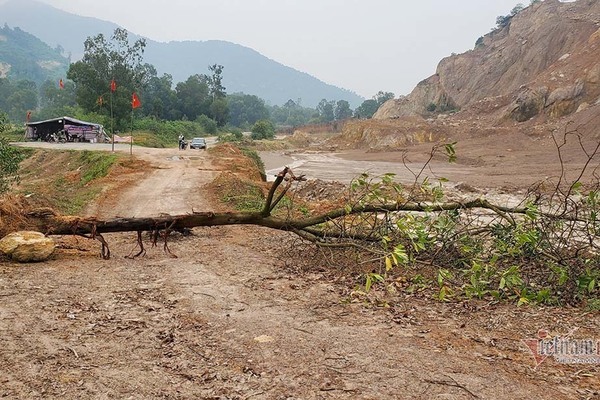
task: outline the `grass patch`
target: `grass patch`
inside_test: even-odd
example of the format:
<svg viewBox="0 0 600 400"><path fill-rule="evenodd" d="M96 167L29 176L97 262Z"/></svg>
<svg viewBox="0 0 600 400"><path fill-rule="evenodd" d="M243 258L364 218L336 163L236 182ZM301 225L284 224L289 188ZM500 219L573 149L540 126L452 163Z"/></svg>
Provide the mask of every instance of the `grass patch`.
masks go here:
<svg viewBox="0 0 600 400"><path fill-rule="evenodd" d="M24 140L24 136L25 132L23 127L10 126L8 130L7 128L3 133L2 131L1 137L5 138L6 139L10 142L21 142Z"/></svg>
<svg viewBox="0 0 600 400"><path fill-rule="evenodd" d="M266 177L265 166L263 161L259 155L257 151L244 147L240 147L240 149L245 156L247 157L254 163L256 167L259 171L263 179L263 181L266 181Z"/></svg>
<svg viewBox="0 0 600 400"><path fill-rule="evenodd" d="M61 213L71 215L77 215L101 193L105 184L103 178L107 176L112 168L121 161L121 155L105 152L62 150L34 150L30 157L22 162L20 171L21 183L15 187L15 193L22 195L27 195L33 206L51 207Z"/></svg>
<svg viewBox="0 0 600 400"><path fill-rule="evenodd" d="M265 204L267 192L269 188L267 184L242 178L230 172L221 173L210 185L212 190L219 202L225 206L227 210L233 210L241 212L259 212L263 210ZM293 215L306 215L301 210L295 212L291 209L295 206L291 200L286 194L277 205L272 212L273 216L283 217L290 214L291 211ZM275 193L279 194L280 190Z"/></svg>
<svg viewBox="0 0 600 400"><path fill-rule="evenodd" d="M106 176L111 168L117 160L118 156L114 154L109 154L102 152L96 152L85 150L80 154L80 163L85 167L85 171L82 175L81 180L81 185L85 185L91 181Z"/></svg>
<svg viewBox="0 0 600 400"><path fill-rule="evenodd" d="M176 138L151 132L145 131L136 131L133 135L134 144L145 147L157 148L161 148L176 147L177 143Z"/></svg>
<svg viewBox="0 0 600 400"><path fill-rule="evenodd" d="M233 209L244 212L256 212L261 211L264 206L265 196L261 187L257 184L251 181L243 180L231 173L223 173L216 178L211 185L213 186L221 202L226 205L229 209Z"/></svg>
<svg viewBox="0 0 600 400"><path fill-rule="evenodd" d="M59 177L52 183L55 190L54 194L48 197L48 200L51 200L52 207L67 215L77 215L92 201L101 193L102 188L98 186L86 187L75 187L63 177Z"/></svg>
<svg viewBox="0 0 600 400"><path fill-rule="evenodd" d="M592 298L587 301L587 304L585 308L587 312L599 312L600 310L600 298Z"/></svg>

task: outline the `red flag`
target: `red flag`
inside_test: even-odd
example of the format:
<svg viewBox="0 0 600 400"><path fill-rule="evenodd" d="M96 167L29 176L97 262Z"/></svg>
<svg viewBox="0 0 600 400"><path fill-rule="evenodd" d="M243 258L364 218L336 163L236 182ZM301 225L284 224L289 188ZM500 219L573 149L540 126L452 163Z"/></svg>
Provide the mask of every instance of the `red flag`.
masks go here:
<svg viewBox="0 0 600 400"><path fill-rule="evenodd" d="M110 84L110 88L111 92L115 92L117 87L116 82L113 78Z"/></svg>
<svg viewBox="0 0 600 400"><path fill-rule="evenodd" d="M64 84L63 79L60 79L59 82L59 87L60 89L64 89Z"/></svg>
<svg viewBox="0 0 600 400"><path fill-rule="evenodd" d="M132 107L133 109L137 108L141 106L141 103L136 93L133 93L132 96Z"/></svg>

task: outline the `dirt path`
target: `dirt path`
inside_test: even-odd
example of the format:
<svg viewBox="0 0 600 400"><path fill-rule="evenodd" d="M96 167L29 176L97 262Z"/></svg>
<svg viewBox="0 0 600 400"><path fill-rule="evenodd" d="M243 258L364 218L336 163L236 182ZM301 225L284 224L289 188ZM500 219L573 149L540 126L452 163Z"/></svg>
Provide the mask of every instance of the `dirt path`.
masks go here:
<svg viewBox="0 0 600 400"><path fill-rule="evenodd" d="M598 335L598 319L578 310L520 308L475 303L450 305L408 297L405 303L389 309L371 309L350 295L347 282L333 282L326 269L316 266L302 271L287 255L293 240L289 235L251 227L195 228L193 237L174 236L169 244L173 259L160 248L148 249L146 256L134 260L123 258L136 246L133 235L108 235L114 258L101 261L96 243L64 237L53 261L31 266L0 264L0 394L10 398L29 398L310 399L556 399L595 398L600 390L596 366L570 367L549 361L533 371L533 360L520 341L534 336L541 327L564 333L577 326L582 337ZM141 155L154 166L144 179L90 214L133 216L183 212L209 207L202 188L216 173L204 151L182 159L172 151L149 152Z"/></svg>
<svg viewBox="0 0 600 400"><path fill-rule="evenodd" d="M215 178L217 171L213 171L206 151L190 150L139 148L136 151L136 157L149 162L150 166L136 185L127 187L115 199L111 199L111 204L100 203L89 208L87 214L105 218L118 216L125 217L156 216L163 213L170 214L183 214L198 210L209 210L210 206L205 200L200 189Z"/></svg>

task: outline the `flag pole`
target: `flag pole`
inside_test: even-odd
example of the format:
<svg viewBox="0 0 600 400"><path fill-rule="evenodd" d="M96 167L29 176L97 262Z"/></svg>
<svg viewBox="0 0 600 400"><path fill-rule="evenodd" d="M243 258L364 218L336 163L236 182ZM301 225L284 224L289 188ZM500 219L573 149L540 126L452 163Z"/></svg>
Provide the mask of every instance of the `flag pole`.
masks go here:
<svg viewBox="0 0 600 400"><path fill-rule="evenodd" d="M133 136L133 131L134 113L134 108L132 108L131 117L131 127L130 144L130 155L132 155Z"/></svg>
<svg viewBox="0 0 600 400"><path fill-rule="evenodd" d="M141 102L134 91L132 94L132 99L131 104L132 108L131 117L131 133L130 150L130 154L132 154L133 137L134 125L134 113L135 109L141 106Z"/></svg>
<svg viewBox="0 0 600 400"><path fill-rule="evenodd" d="M110 105L111 111L110 109L111 117L111 124L112 148L112 152L114 152L115 151L114 146L115 142L114 141L114 127L113 108L113 98L112 81L111 83L111 87L110 94L111 92L110 99Z"/></svg>

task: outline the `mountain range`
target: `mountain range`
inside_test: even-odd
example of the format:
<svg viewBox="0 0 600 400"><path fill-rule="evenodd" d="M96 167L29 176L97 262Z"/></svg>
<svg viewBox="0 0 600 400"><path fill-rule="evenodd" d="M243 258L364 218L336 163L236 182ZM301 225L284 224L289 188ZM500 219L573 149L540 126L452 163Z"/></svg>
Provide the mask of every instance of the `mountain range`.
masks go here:
<svg viewBox="0 0 600 400"><path fill-rule="evenodd" d="M286 66L262 55L253 49L229 42L216 40L200 41L174 41L166 43L145 38L147 43L144 55L145 61L155 66L159 74L166 73L172 75L174 82L185 81L190 75L208 73L208 65L219 64L224 66L223 81L228 93L242 92L255 95L274 105L280 105L291 99L300 99L304 106L316 106L321 99L348 101L353 108L358 106L364 99L355 93L323 82L313 76ZM0 4L0 23L29 32L53 48L61 50L70 60L75 61L82 57L86 38L100 34L110 37L118 25L94 18L75 15L34 0L8 0ZM130 40L135 40L141 37L130 32ZM0 62L8 62L0 58Z"/></svg>
<svg viewBox="0 0 600 400"><path fill-rule="evenodd" d="M57 81L66 75L69 65L68 59L64 57L59 49L53 49L36 37L18 28L12 29L7 26L5 26L0 29L0 79L5 77L16 80L21 80L26 79L40 84L48 79Z"/></svg>

